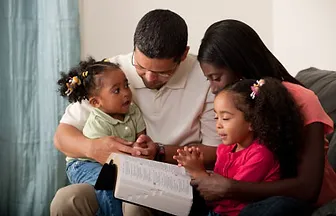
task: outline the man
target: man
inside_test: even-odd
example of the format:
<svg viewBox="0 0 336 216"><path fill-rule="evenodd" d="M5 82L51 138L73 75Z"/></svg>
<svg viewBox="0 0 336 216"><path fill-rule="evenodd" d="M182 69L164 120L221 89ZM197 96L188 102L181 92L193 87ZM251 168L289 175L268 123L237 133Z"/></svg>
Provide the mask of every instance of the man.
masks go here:
<svg viewBox="0 0 336 216"><path fill-rule="evenodd" d="M109 60L119 64L129 80L135 102L141 110L146 124L147 136L142 135L137 139L138 144L145 143L146 148L138 149L132 148L129 143L115 137L107 137L91 140L84 137L81 131L89 114L91 107L86 103L78 104L72 104L68 106L55 134L55 147L66 155L72 157L85 157L93 159L103 164L112 152L121 152L151 159L155 159L169 163L176 163L173 157L179 147L186 145L196 145L204 152L206 165L210 166L214 164L216 156L216 147L221 141L215 130L215 123L213 111L213 96L209 90L209 84L204 77L195 56L188 55L189 48L187 44L188 33L185 21L177 14L168 10L153 10L148 13L139 21L134 36L134 52L128 55L118 56ZM74 184L61 189L56 194L51 204L51 215L92 215L96 214L101 204L96 202L103 197L95 197L95 192L92 185L84 184ZM132 215L126 211L125 215Z"/></svg>

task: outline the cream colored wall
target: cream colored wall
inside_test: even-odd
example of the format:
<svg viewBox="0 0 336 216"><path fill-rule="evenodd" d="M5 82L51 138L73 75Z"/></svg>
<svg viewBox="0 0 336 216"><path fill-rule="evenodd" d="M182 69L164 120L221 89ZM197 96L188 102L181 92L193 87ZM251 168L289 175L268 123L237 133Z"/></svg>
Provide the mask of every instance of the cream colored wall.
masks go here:
<svg viewBox="0 0 336 216"><path fill-rule="evenodd" d="M294 76L301 69L311 66L336 70L336 23L336 0L257 0L253 1L239 0L214 0L210 1L172 0L168 1L148 0L137 1L133 0L79 0L81 7L81 35L82 57L91 55L98 59L119 54L130 52L133 48L133 36L136 25L140 18L148 11L157 8L166 8L174 11L182 16L187 21L189 32L189 43L192 53L197 53L200 41L207 27L216 21L228 18L238 19L248 23L256 30L267 45Z"/></svg>
<svg viewBox="0 0 336 216"><path fill-rule="evenodd" d="M91 0L80 0L82 5L81 16L82 57L92 55L99 59L107 56L111 56L132 51L133 47L133 36L136 25L143 15L149 11L158 8L169 9L181 15L186 21L188 25L189 35L189 44L193 53L197 53L201 39L207 27L214 22L222 19L231 18L242 20L247 22L257 30L268 45L272 47L272 33L271 29L272 25L271 14L271 1L267 0L246 1L244 0L213 0L211 5L208 1L174 0L167 1L149 0L143 0L139 1L133 0L101 0L97 1Z"/></svg>
<svg viewBox="0 0 336 216"><path fill-rule="evenodd" d="M295 75L301 69L313 66L324 69L336 70L336 0L273 0L273 52L290 72Z"/></svg>

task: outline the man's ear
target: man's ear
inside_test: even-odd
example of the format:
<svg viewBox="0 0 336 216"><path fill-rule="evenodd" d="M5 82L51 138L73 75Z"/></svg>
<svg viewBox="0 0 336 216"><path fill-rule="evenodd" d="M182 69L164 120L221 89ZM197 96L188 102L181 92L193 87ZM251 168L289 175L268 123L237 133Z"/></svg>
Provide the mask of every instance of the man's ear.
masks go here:
<svg viewBox="0 0 336 216"><path fill-rule="evenodd" d="M100 101L98 98L94 97L90 97L89 100L90 105L96 108L99 108L101 106Z"/></svg>
<svg viewBox="0 0 336 216"><path fill-rule="evenodd" d="M190 49L190 48L191 47L187 46L181 58L181 62L185 60L187 57L188 53Z"/></svg>

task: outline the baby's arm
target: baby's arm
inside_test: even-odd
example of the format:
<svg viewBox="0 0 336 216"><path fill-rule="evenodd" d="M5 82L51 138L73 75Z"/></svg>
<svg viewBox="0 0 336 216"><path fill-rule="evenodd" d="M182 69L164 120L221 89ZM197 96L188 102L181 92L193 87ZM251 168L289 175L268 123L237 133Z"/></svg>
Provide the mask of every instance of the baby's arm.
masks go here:
<svg viewBox="0 0 336 216"><path fill-rule="evenodd" d="M208 176L208 174L204 166L204 156L203 154L198 148L194 147L189 148L186 146L182 149L178 149L177 151L177 155L173 156L174 159L177 160L179 166L183 166L192 177L195 178L204 176Z"/></svg>
<svg viewBox="0 0 336 216"><path fill-rule="evenodd" d="M142 143L134 142L132 146L135 148L146 148L148 147L147 143ZM142 135L146 135L146 130L144 130L136 134L136 140Z"/></svg>

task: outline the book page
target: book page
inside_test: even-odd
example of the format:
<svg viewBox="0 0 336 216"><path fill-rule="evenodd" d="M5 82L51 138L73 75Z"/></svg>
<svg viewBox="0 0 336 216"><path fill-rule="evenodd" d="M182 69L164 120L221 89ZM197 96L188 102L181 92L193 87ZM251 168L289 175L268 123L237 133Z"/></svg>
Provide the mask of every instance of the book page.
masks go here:
<svg viewBox="0 0 336 216"><path fill-rule="evenodd" d="M179 167L175 165L153 161L140 158L137 158L125 155L118 155L118 176L122 179L127 179L127 181L131 181L135 184L142 185L146 185L159 191L163 191L172 193L188 198L192 199L192 188L190 185L190 177L186 173L184 167Z"/></svg>

